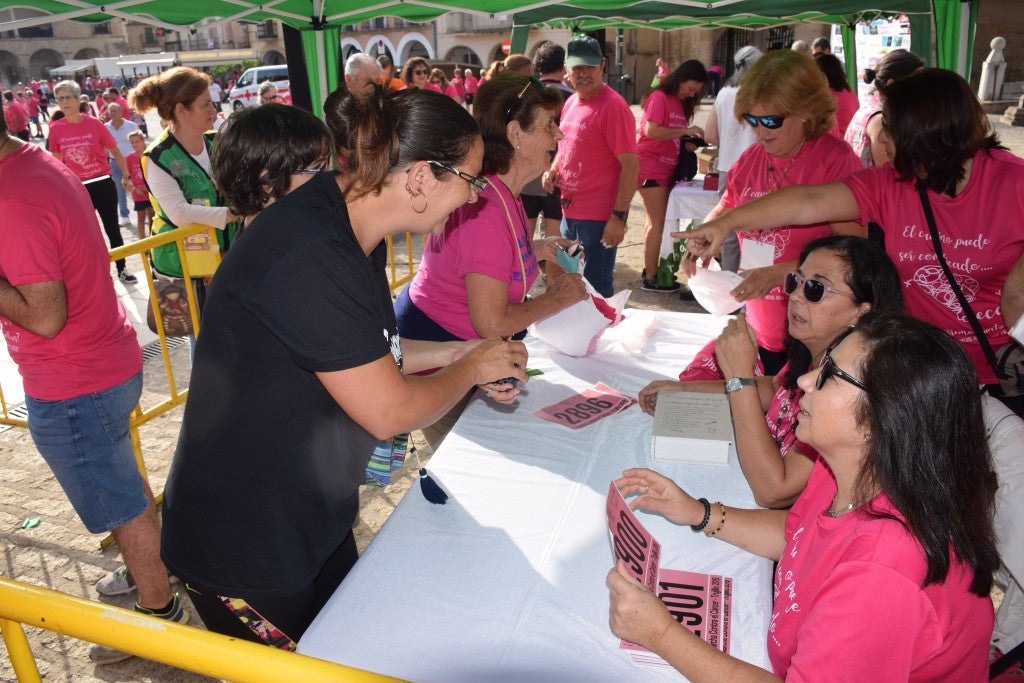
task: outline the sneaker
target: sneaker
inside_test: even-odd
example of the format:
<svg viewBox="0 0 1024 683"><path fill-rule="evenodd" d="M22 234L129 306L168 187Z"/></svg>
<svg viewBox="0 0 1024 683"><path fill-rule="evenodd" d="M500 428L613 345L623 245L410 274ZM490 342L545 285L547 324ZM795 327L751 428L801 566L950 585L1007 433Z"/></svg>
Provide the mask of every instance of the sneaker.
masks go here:
<svg viewBox="0 0 1024 683"><path fill-rule="evenodd" d="M137 278L133 275L125 270L123 270L118 272L118 279L122 282L128 284L134 284L138 282Z"/></svg>
<svg viewBox="0 0 1024 683"><path fill-rule="evenodd" d="M131 225L131 223L129 217L121 217L119 222L119 226L122 227L126 227Z"/></svg>
<svg viewBox="0 0 1024 683"><path fill-rule="evenodd" d="M680 290L680 284L676 281L669 285L659 285L655 279L642 278L641 288L643 291L667 293L676 292Z"/></svg>
<svg viewBox="0 0 1024 683"><path fill-rule="evenodd" d="M105 596L115 596L128 594L136 590L136 585L133 578L125 565L122 565L116 569L109 572L96 583L95 587L98 593ZM174 575L168 574L169 583L174 584L178 583L178 579Z"/></svg>
<svg viewBox="0 0 1024 683"><path fill-rule="evenodd" d="M136 603L133 608L138 613L186 625L189 621L189 614L185 609L179 593L175 592L172 596L172 602L166 611L158 612L145 608ZM124 661L135 655L102 645L94 645L90 650L89 656L90 660L98 664L111 664Z"/></svg>

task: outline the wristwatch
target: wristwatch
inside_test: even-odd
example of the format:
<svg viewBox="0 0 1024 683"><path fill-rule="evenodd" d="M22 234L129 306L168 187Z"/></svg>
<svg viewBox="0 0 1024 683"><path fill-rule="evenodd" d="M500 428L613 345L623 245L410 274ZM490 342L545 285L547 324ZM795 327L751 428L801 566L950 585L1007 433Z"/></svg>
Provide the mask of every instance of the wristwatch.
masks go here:
<svg viewBox="0 0 1024 683"><path fill-rule="evenodd" d="M746 387L752 387L756 386L756 380L753 378L749 378L731 377L726 383L726 393L730 394L740 390Z"/></svg>
<svg viewBox="0 0 1024 683"><path fill-rule="evenodd" d="M611 213L614 216L618 217L623 223L627 222L629 212L627 208L627 210L617 210L613 209Z"/></svg>

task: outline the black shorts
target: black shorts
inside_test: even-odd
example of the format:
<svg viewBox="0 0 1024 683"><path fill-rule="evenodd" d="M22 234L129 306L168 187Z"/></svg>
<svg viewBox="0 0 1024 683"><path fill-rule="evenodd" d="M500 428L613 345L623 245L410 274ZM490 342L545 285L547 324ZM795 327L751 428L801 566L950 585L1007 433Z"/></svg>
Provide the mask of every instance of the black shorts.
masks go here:
<svg viewBox="0 0 1024 683"><path fill-rule="evenodd" d="M134 201L134 211L145 211L153 208L152 207L150 200L146 199L148 200Z"/></svg>
<svg viewBox="0 0 1024 683"><path fill-rule="evenodd" d="M521 197L526 215L529 219L534 220L543 212L545 219L549 219L561 221L562 217L562 209L560 201L560 189L556 188L555 192L540 196L523 194Z"/></svg>

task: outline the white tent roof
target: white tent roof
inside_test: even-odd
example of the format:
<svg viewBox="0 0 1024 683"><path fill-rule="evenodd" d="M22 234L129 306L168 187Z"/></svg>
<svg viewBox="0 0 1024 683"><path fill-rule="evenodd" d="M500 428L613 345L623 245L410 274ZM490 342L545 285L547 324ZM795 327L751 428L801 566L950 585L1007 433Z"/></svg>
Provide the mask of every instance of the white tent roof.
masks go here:
<svg viewBox="0 0 1024 683"><path fill-rule="evenodd" d="M91 58L86 60L69 60L62 66L50 68L49 73L54 76L71 76L81 71L91 68L95 66Z"/></svg>

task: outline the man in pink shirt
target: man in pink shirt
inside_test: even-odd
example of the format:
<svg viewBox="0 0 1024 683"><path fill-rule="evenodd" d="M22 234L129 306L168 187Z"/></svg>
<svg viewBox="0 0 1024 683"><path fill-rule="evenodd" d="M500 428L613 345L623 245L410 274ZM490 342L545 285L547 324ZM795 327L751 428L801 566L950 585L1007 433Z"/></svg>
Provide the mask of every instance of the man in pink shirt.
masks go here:
<svg viewBox="0 0 1024 683"><path fill-rule="evenodd" d="M577 92L568 98L562 113L560 127L564 135L551 169L542 176L543 187L550 192L557 186L561 188L563 213L562 237L581 241L586 254L585 277L600 294L607 297L613 294L613 272L618 245L624 240L630 202L635 192L638 170L635 118L623 98L603 82L605 59L601 47L595 39L585 35L578 35L569 40L565 65L570 71L570 82Z"/></svg>

